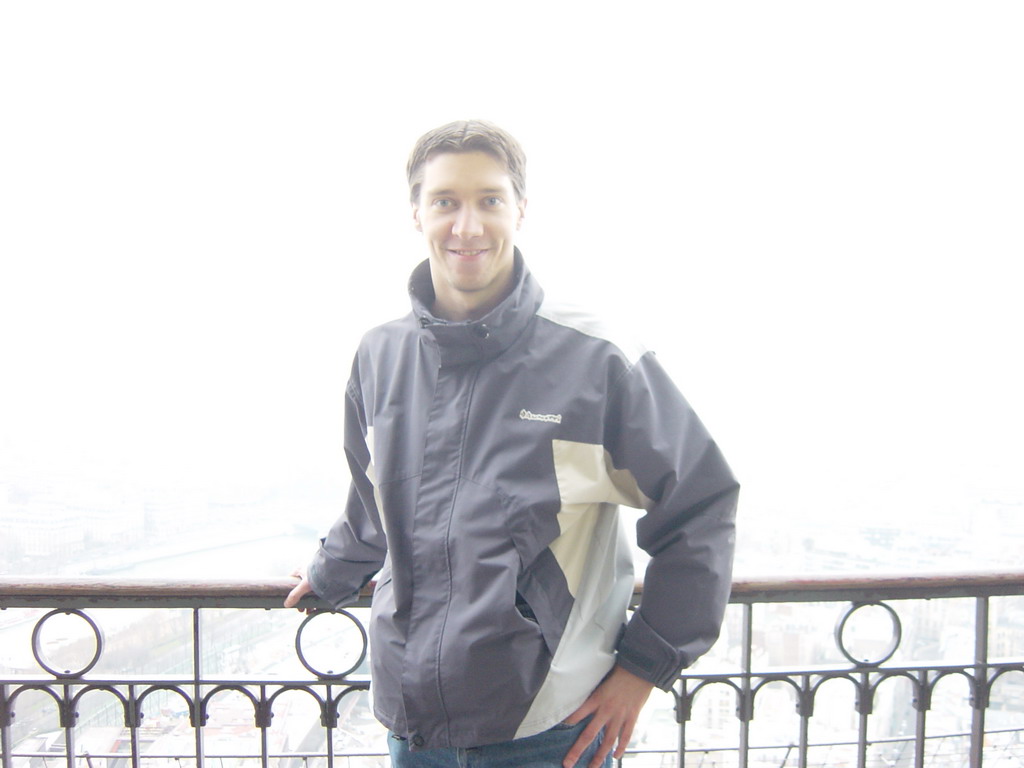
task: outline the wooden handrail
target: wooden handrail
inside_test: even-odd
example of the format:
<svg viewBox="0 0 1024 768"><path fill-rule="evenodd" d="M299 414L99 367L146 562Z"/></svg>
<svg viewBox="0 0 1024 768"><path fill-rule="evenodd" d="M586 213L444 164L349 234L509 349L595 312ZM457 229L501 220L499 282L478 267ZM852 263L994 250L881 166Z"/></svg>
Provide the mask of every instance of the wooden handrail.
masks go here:
<svg viewBox="0 0 1024 768"><path fill-rule="evenodd" d="M290 578L252 579L150 579L91 577L0 576L0 608L47 605L58 607L77 605L82 606L247 607L278 608L296 581ZM811 577L738 578L733 585L731 601L735 603L836 601L843 600L865 601L938 597L968 597L1024 594L1024 571L870 575L827 575ZM318 598L308 597L302 603L303 608L330 607ZM373 583L362 590L360 604L369 604ZM642 583L636 585L636 598L642 597Z"/></svg>

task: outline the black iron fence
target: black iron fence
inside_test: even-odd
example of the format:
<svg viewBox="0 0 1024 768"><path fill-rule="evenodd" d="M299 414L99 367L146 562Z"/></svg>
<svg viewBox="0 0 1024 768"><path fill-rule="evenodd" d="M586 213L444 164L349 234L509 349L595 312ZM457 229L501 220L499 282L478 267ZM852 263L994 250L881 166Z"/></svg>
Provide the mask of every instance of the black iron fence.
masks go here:
<svg viewBox="0 0 1024 768"><path fill-rule="evenodd" d="M85 579L27 581L0 576L0 750L3 768L334 768L386 766L384 733L368 711L365 625L369 593L351 611L331 612L313 598L303 603L310 615L279 608L291 584L286 581L185 582ZM721 642L666 694L656 692L639 723L623 765L760 768L770 766L1024 766L1024 573L736 581Z"/></svg>

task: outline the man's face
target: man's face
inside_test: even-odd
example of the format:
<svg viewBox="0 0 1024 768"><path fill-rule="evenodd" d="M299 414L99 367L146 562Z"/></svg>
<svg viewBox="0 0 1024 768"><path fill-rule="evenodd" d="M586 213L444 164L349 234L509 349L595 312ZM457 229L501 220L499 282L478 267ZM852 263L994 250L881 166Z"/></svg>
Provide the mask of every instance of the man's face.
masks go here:
<svg viewBox="0 0 1024 768"><path fill-rule="evenodd" d="M436 298L435 313L448 319L461 320L478 318L498 304L510 290L513 276L514 236L524 217L526 201L517 200L510 177L501 162L485 152L474 151L463 153L444 153L433 156L424 166L420 197L413 207L413 215L417 228L425 235L430 253L431 274Z"/></svg>

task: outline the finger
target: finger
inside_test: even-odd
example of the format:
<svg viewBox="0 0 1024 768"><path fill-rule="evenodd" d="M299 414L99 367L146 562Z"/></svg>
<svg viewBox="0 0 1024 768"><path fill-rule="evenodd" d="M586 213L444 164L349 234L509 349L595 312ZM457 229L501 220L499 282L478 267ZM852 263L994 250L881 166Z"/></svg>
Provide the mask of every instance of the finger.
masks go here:
<svg viewBox="0 0 1024 768"><path fill-rule="evenodd" d="M303 596L310 591L310 588L308 582L302 581L290 591L284 602L284 607L289 608L296 606Z"/></svg>
<svg viewBox="0 0 1024 768"><path fill-rule="evenodd" d="M621 759L624 755L631 739L635 722L627 722L623 727L619 734L618 741L614 755L615 759Z"/></svg>
<svg viewBox="0 0 1024 768"><path fill-rule="evenodd" d="M598 735L600 731L600 725L596 727L593 721L587 725L567 754L563 764L564 768L573 768L577 763L580 757L592 743Z"/></svg>
<svg viewBox="0 0 1024 768"><path fill-rule="evenodd" d="M607 740L601 744L592 761L589 763L588 768L602 768L602 765L611 748L610 740Z"/></svg>
<svg viewBox="0 0 1024 768"><path fill-rule="evenodd" d="M600 768L606 757L615 745L617 740L616 736L618 729L610 726L606 726L604 737L597 751L589 764L588 768ZM620 747L625 744L619 737L618 740ZM622 757L618 753L615 757Z"/></svg>
<svg viewBox="0 0 1024 768"><path fill-rule="evenodd" d="M562 721L564 724L571 725L576 725L587 717L597 709L596 705L592 705L589 699L575 711Z"/></svg>

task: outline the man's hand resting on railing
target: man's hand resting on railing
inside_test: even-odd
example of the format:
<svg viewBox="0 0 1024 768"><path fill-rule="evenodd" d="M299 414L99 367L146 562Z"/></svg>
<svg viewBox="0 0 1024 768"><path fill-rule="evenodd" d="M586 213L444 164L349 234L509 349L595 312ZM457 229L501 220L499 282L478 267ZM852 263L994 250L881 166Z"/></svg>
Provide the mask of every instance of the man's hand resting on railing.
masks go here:
<svg viewBox="0 0 1024 768"><path fill-rule="evenodd" d="M289 608L296 607L302 598L308 594L312 594L313 591L306 575L305 569L296 569L289 576L300 579L299 583L290 591L284 602L284 607Z"/></svg>

